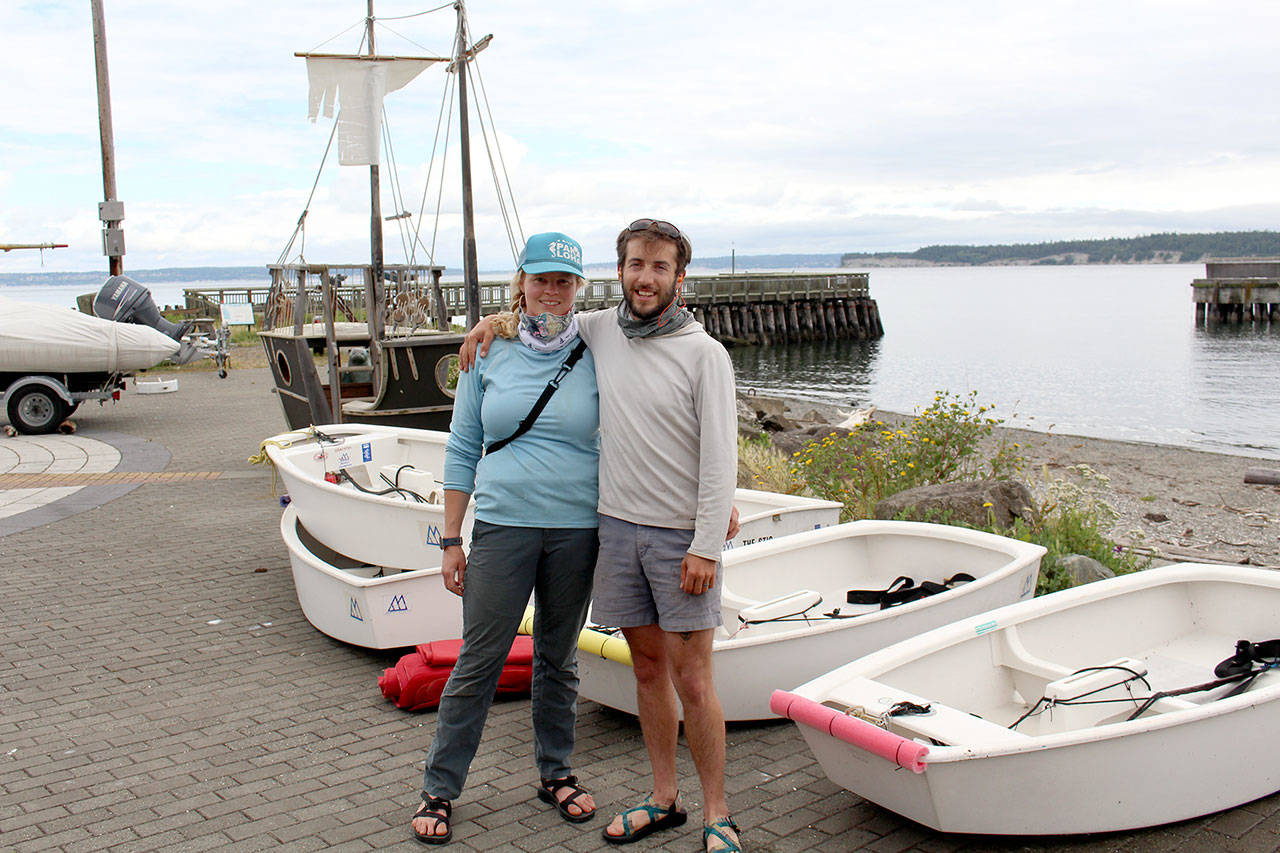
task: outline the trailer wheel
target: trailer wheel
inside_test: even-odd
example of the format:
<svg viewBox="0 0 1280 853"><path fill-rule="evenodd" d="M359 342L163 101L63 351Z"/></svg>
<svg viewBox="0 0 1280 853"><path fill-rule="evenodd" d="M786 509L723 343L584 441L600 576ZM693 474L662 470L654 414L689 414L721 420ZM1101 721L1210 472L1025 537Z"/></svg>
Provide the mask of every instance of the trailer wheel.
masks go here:
<svg viewBox="0 0 1280 853"><path fill-rule="evenodd" d="M65 419L68 413L67 404L52 390L39 384L19 390L10 396L7 406L7 414L10 424L21 433L34 435L53 433Z"/></svg>

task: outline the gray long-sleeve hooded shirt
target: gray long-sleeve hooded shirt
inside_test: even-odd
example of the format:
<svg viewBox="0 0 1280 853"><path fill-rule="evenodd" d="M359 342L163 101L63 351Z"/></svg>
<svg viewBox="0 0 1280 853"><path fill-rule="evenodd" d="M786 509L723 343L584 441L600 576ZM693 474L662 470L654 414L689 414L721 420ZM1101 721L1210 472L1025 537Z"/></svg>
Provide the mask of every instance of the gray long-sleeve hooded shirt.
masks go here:
<svg viewBox="0 0 1280 853"><path fill-rule="evenodd" d="M578 314L580 332L595 358L600 406L601 449L598 504L600 513L638 524L696 531L689 553L716 560L720 557L733 501L737 470L737 420L733 370L727 352L696 321L671 334L645 338L626 338L617 322L615 310Z"/></svg>

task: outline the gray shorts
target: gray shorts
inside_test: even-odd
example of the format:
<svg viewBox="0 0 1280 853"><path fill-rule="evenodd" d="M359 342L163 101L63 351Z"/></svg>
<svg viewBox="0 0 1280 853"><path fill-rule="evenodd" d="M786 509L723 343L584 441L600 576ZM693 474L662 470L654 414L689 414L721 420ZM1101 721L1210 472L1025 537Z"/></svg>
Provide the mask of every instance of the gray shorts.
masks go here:
<svg viewBox="0 0 1280 853"><path fill-rule="evenodd" d="M701 595L687 594L680 587L681 564L693 539L694 531L639 525L601 514L599 529L599 554L596 568L591 618L597 624L619 627L635 627L656 624L666 632L683 632L714 628L722 624L721 603L723 568L718 564L715 586Z"/></svg>

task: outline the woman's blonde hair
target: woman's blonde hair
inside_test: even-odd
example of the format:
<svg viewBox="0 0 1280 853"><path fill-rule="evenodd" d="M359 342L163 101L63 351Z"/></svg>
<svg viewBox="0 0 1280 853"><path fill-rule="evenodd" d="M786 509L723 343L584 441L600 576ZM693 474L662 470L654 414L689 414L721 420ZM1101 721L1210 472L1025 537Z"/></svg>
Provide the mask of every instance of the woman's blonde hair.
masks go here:
<svg viewBox="0 0 1280 853"><path fill-rule="evenodd" d="M495 314L492 321L495 334L503 338L512 339L516 337L519 321L519 314L525 307L523 287L524 281L527 274L521 269L517 269L513 276L511 283L511 295L508 311ZM569 273L569 277L575 281L575 295L586 283L586 278Z"/></svg>

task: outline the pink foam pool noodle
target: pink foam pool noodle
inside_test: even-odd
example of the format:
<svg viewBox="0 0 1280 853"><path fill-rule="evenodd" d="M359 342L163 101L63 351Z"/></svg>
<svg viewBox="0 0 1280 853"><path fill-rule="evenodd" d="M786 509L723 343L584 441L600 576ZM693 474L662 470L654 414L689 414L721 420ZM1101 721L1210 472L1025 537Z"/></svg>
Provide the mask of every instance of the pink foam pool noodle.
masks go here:
<svg viewBox="0 0 1280 853"><path fill-rule="evenodd" d="M925 772L925 758L929 752L928 747L884 730L863 720L840 713L833 709L787 691L775 690L771 697L770 708L775 714L816 729L917 773Z"/></svg>

